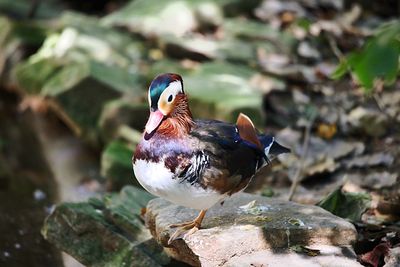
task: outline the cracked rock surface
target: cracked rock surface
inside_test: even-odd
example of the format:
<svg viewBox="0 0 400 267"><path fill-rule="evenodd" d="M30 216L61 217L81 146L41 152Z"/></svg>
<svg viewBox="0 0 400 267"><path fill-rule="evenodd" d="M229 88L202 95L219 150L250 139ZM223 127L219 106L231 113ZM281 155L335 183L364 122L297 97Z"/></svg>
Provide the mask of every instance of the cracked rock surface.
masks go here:
<svg viewBox="0 0 400 267"><path fill-rule="evenodd" d="M181 240L176 240L169 247L167 243L170 236L175 230L167 227L172 224L190 220L196 217L198 211L178 206L159 198L151 200L147 206L146 223L155 239L164 246L167 253L174 258L194 266L243 266L250 264L254 266L324 266L360 266L350 245L356 240L356 231L353 225L347 221L335 216L319 207L298 204L249 194L242 193L227 200L223 206L217 205L208 211L200 230ZM307 248L315 249L316 253L310 252Z"/></svg>

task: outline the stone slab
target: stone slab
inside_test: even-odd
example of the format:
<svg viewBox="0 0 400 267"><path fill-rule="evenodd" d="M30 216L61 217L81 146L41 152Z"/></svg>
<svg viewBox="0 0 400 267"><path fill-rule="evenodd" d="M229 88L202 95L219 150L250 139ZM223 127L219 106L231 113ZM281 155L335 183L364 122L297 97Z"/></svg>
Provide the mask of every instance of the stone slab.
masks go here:
<svg viewBox="0 0 400 267"><path fill-rule="evenodd" d="M342 247L352 251L350 246L356 239L356 230L351 223L334 215L316 206L301 205L296 203L283 201L244 193L242 193L225 201L223 206L217 205L209 210L203 222L202 229L182 240L176 240L169 247L167 243L170 236L175 230L167 227L172 224L190 220L196 217L198 211L174 205L163 199L152 199L147 206L146 222L154 238L165 247L168 254L176 259L195 266L236 266L241 262L250 262L261 258L265 259L262 263L271 266L278 266L279 259L273 265L271 255L282 255L282 260L292 266L289 262L295 262L299 258L304 257L292 251L293 247L300 245L319 249L324 246L337 251L326 256L310 257L316 265L320 259L330 256L334 259L335 255L345 261L356 263L354 253L344 255ZM336 265L323 265L327 266L338 266Z"/></svg>

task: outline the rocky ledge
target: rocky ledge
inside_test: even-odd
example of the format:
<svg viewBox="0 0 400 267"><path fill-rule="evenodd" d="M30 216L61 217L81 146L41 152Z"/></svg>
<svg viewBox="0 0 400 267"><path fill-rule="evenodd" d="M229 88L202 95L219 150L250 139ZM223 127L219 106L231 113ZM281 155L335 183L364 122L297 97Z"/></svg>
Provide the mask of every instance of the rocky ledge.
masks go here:
<svg viewBox="0 0 400 267"><path fill-rule="evenodd" d="M168 256L163 252L163 248L154 241L142 222L140 214L141 210L152 197L147 192L131 186L126 186L117 194L106 194L99 198L92 198L88 202L72 203L63 203L57 206L46 220L42 232L45 239L67 253L86 266L101 267L119 266L130 267L138 266L147 267L159 267L173 264Z"/></svg>
<svg viewBox="0 0 400 267"><path fill-rule="evenodd" d="M356 232L352 224L316 206L309 206L243 193L227 200L223 206L217 205L208 211L201 230L181 240L175 240L169 247L167 241L175 229L170 229L168 225L193 219L197 215L197 211L174 205L162 199L155 199L145 191L131 186L125 186L120 193L106 194L98 198L92 198L88 202L74 203L63 203L57 206L45 222L42 233L47 240L72 256L86 266L103 267L114 266L139 267L184 266L190 265L197 266L327 266L360 266L350 245L356 240ZM144 225L142 217L146 203L145 221L150 231Z"/></svg>
<svg viewBox="0 0 400 267"><path fill-rule="evenodd" d="M254 195L243 193L226 201L223 206L217 205L208 211L201 229L195 233L180 240L176 240L169 247L167 242L170 236L176 229L170 229L168 225L190 220L196 217L198 211L189 209L172 204L162 199L154 199L149 202L146 213L146 223L155 239L162 245L169 256L194 266L356 266L360 266L350 245L356 240L356 231L353 225L347 221L335 216L319 207L302 205Z"/></svg>

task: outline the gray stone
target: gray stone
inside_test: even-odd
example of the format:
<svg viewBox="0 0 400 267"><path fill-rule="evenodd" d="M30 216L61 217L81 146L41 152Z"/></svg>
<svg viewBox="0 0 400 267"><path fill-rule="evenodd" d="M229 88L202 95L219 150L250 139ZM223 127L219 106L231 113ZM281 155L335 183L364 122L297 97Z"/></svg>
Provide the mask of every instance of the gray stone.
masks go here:
<svg viewBox="0 0 400 267"><path fill-rule="evenodd" d="M350 247L342 247L323 245L316 247L319 251L320 255L312 256L303 255L290 250L262 251L255 252L248 255L236 255L231 258L221 266L227 266L231 267L238 266L258 266L279 267L283 266L300 267L308 266L309 267L340 267L344 266L349 267L361 267L362 265L356 261L356 256ZM215 265L207 265L211 267Z"/></svg>
<svg viewBox="0 0 400 267"><path fill-rule="evenodd" d="M321 266L326 258L330 256L334 263L323 266L357 266L353 255L348 257L344 256L341 247L347 247L356 240L356 230L352 224L316 206L309 206L243 193L227 200L223 206L217 205L209 210L203 222L202 229L191 235L175 241L169 247L167 243L170 236L175 230L167 227L171 224L187 221L195 218L197 211L172 204L162 199L152 199L147 206L146 222L153 236L161 245L165 246L168 254L177 259L192 265L213 266L241 266L241 263L247 263L268 264L268 266L282 266L284 262L292 266ZM297 245L310 246L321 250L321 254L298 265L292 265L302 258L289 250ZM335 261L334 257L339 257L342 261ZM343 264L348 261L354 265ZM270 255L274 255L270 262Z"/></svg>
<svg viewBox="0 0 400 267"><path fill-rule="evenodd" d="M367 175L358 173L348 173L347 176L348 181L350 181L358 186L360 186L364 188L370 188L375 190L379 190L383 188L388 187L394 186L397 181L398 177L398 174L394 173L390 173L386 171L380 172L375 172L369 171Z"/></svg>
<svg viewBox="0 0 400 267"><path fill-rule="evenodd" d="M390 154L385 153L381 152L382 153L376 153L362 156L356 157L347 161L346 164L348 168L359 168L380 166L390 167L394 161L394 157Z"/></svg>
<svg viewBox="0 0 400 267"><path fill-rule="evenodd" d="M361 155L365 149L365 145L361 142L357 142L338 140L332 140L328 141L318 137L310 137L309 152L304 160L304 170L302 180L306 179L311 176L327 172L332 173L340 167L340 159L352 154L356 156ZM287 128L277 133L277 139L284 144L292 148L293 153L286 154L279 157L280 161L289 169L289 177L293 178L300 164L300 158L303 154L301 142L301 135L300 133L289 128Z"/></svg>
<svg viewBox="0 0 400 267"><path fill-rule="evenodd" d="M107 194L101 199L92 198L88 202L72 203L63 203L57 206L46 220L41 232L46 239L58 248L66 252L86 266L100 267L113 266L145 266L158 267L168 264L170 260L163 250L151 237L149 232L144 226L140 217L141 210L152 196L146 192L131 186L123 187L119 194Z"/></svg>

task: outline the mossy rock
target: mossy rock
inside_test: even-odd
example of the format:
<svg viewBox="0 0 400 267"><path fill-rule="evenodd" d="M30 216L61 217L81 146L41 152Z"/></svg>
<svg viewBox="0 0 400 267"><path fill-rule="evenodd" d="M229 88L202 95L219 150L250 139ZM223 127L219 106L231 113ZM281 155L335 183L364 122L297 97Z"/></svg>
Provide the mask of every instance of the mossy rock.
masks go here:
<svg viewBox="0 0 400 267"><path fill-rule="evenodd" d="M109 194L100 199L93 199L88 202L74 203L63 203L57 206L45 222L42 232L43 236L51 243L72 256L84 265L97 267L120 266L145 266L158 267L169 263L169 259L155 241L151 239L147 230L140 219L141 208L152 198L147 192L133 187L125 187L120 194Z"/></svg>
<svg viewBox="0 0 400 267"><path fill-rule="evenodd" d="M104 105L110 101L121 97L123 93L130 90L129 85L134 85L134 80L130 81L131 77L127 71L113 67L107 66L97 62L88 62L81 64L72 64L65 67L50 79L41 91L42 94L53 97L66 113L80 128L83 132L84 138L90 143L96 145L99 141L98 124Z"/></svg>

